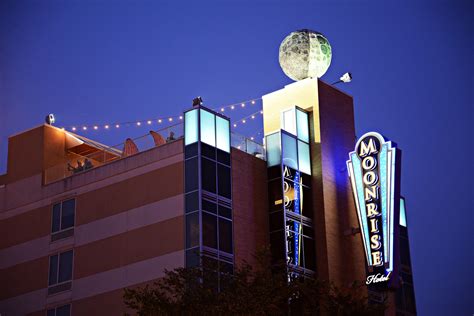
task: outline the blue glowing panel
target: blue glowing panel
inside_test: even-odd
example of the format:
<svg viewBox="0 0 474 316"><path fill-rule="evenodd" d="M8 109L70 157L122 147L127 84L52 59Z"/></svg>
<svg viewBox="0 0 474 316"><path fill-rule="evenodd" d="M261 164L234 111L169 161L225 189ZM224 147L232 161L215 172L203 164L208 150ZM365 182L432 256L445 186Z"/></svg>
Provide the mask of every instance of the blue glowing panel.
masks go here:
<svg viewBox="0 0 474 316"><path fill-rule="evenodd" d="M298 141L298 156L299 170L304 173L310 175L311 175L311 169L310 152L309 145L299 140Z"/></svg>
<svg viewBox="0 0 474 316"><path fill-rule="evenodd" d="M308 119L308 115L307 113L297 109L296 110L297 134L298 138L308 143L309 143L309 132Z"/></svg>
<svg viewBox="0 0 474 316"><path fill-rule="evenodd" d="M226 152L230 153L230 136L229 121L223 118L216 116L216 147Z"/></svg>
<svg viewBox="0 0 474 316"><path fill-rule="evenodd" d="M281 160L281 153L280 134L278 131L277 133L271 134L265 137L266 143L265 141L266 146L267 162L267 166L270 167L275 166L280 164Z"/></svg>
<svg viewBox="0 0 474 316"><path fill-rule="evenodd" d="M282 158L283 164L289 167L297 170L298 168L297 142L298 141L294 138L284 133L281 133L282 141Z"/></svg>
<svg viewBox="0 0 474 316"><path fill-rule="evenodd" d="M200 111L200 117L201 137L201 141L214 147L216 146L215 122L215 115L202 109Z"/></svg>
<svg viewBox="0 0 474 316"><path fill-rule="evenodd" d="M185 145L188 145L194 143L198 141L199 132L198 127L198 110L192 110L185 113Z"/></svg>
<svg viewBox="0 0 474 316"><path fill-rule="evenodd" d="M404 227L407 227L406 213L405 202L405 201L402 197L400 200L400 219L399 224Z"/></svg>

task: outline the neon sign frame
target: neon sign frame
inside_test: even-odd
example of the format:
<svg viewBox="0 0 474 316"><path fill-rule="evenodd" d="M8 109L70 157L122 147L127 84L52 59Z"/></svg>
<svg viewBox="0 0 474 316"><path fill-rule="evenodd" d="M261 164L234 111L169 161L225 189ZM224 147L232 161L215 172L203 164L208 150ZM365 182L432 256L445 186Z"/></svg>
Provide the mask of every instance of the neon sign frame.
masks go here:
<svg viewBox="0 0 474 316"><path fill-rule="evenodd" d="M398 225L397 197L399 193L397 187L398 183L397 174L397 161L399 157L398 150L390 141L386 141L380 133L370 132L363 135L357 142L354 151L350 153L347 166L355 202L368 267L371 272L383 272L382 280L387 282L394 269L394 264L396 260L394 256L394 242ZM370 285L369 279L374 277L369 275L366 283Z"/></svg>

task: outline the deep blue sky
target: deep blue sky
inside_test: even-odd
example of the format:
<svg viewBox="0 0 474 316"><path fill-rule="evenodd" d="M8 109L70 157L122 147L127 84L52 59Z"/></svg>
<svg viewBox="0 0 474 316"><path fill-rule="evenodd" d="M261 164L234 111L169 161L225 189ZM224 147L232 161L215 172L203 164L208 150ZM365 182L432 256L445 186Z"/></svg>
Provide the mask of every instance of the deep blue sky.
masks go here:
<svg viewBox="0 0 474 316"><path fill-rule="evenodd" d="M302 28L316 29L326 35L333 48L332 66L322 80L332 82L348 69L353 73L354 82L340 87L354 96L357 134L375 130L396 141L403 152L403 170L402 191L407 200L409 228L418 310L420 315L471 315L474 311L472 289L473 243L472 162L473 86L472 73L474 12L472 3L455 1L412 3L394 3L344 1L306 2L289 1L285 3L251 1L247 2L186 2L52 1L4 2L0 6L0 117L1 139L0 172L5 172L7 136L41 123L48 112L57 114L58 125L108 123L179 114L198 95L202 95L208 105L212 107L258 97L291 82L282 72L278 63L278 45L290 31ZM143 135L148 129L135 127L116 132L88 132L88 136L112 145L121 142L126 137ZM251 110L242 110L231 115L237 120Z"/></svg>

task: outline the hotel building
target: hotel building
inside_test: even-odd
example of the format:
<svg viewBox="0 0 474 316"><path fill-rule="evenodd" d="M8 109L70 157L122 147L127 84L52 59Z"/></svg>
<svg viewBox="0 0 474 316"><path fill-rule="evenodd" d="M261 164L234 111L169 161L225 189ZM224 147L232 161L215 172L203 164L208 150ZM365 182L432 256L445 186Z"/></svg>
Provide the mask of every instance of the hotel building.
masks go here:
<svg viewBox="0 0 474 316"><path fill-rule="evenodd" d="M270 244L272 259L287 261L289 275L312 275L344 287L355 281L365 282L371 271L366 254L363 223L359 217L361 207L355 200L346 162L356 143L352 97L318 79L305 79L263 96L264 147L248 139L238 138L230 132L231 123L228 118L201 105L194 106L183 114L183 123L146 137L153 144L140 149L129 139L122 148L111 148L77 134L45 124L9 137L7 173L0 176L0 303L0 315L118 315L127 311L123 302L123 289L153 282L164 275L164 269L196 265L204 258L218 262L218 272L232 272L234 267L244 260L252 264L257 250ZM387 315L416 315L404 201L397 190L395 230L392 283L381 288L368 284L367 293L371 301L387 301Z"/></svg>

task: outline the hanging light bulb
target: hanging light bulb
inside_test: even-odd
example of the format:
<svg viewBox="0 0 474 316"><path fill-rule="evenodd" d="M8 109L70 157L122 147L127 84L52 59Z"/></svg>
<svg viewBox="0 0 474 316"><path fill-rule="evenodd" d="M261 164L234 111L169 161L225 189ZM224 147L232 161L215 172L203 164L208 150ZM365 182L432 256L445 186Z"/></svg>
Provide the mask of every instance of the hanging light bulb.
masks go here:
<svg viewBox="0 0 474 316"><path fill-rule="evenodd" d="M72 127L72 131L76 131L76 127Z"/></svg>
<svg viewBox="0 0 474 316"><path fill-rule="evenodd" d="M151 125L152 123L149 119L147 122L148 125Z"/></svg>
<svg viewBox="0 0 474 316"><path fill-rule="evenodd" d="M250 117L253 119L255 119L255 116L253 115Z"/></svg>
<svg viewBox="0 0 474 316"><path fill-rule="evenodd" d="M158 123L162 123L162 120L160 119L159 118Z"/></svg>
<svg viewBox="0 0 474 316"><path fill-rule="evenodd" d="M87 127L85 126L84 125L83 130L87 130Z"/></svg>
<svg viewBox="0 0 474 316"><path fill-rule="evenodd" d="M245 103L241 103L241 107L245 107Z"/></svg>
<svg viewBox="0 0 474 316"><path fill-rule="evenodd" d="M98 126L94 126L94 130L97 130L98 128Z"/></svg>
<svg viewBox="0 0 474 316"><path fill-rule="evenodd" d="M225 112L223 111L225 110L222 106L221 111L221 112Z"/></svg>
<svg viewBox="0 0 474 316"><path fill-rule="evenodd" d="M136 124L137 126L141 126L141 122L137 122Z"/></svg>
<svg viewBox="0 0 474 316"><path fill-rule="evenodd" d="M179 116L179 119L182 120L183 118L183 116Z"/></svg>
<svg viewBox="0 0 474 316"><path fill-rule="evenodd" d="M246 120L244 119L243 118L242 123L246 123Z"/></svg>
<svg viewBox="0 0 474 316"><path fill-rule="evenodd" d="M232 110L235 108L233 104L231 107Z"/></svg>
<svg viewBox="0 0 474 316"><path fill-rule="evenodd" d="M251 104L255 104L255 100L253 100L252 99Z"/></svg>
<svg viewBox="0 0 474 316"><path fill-rule="evenodd" d="M237 127L237 124L235 123L232 125L235 127Z"/></svg>
<svg viewBox="0 0 474 316"><path fill-rule="evenodd" d="M121 126L118 124L116 124L115 127L118 128Z"/></svg>
<svg viewBox="0 0 474 316"><path fill-rule="evenodd" d="M170 117L168 120L169 120L170 122L174 120Z"/></svg>
<svg viewBox="0 0 474 316"><path fill-rule="evenodd" d="M105 127L104 125L105 129L109 129L109 125L105 125Z"/></svg>

